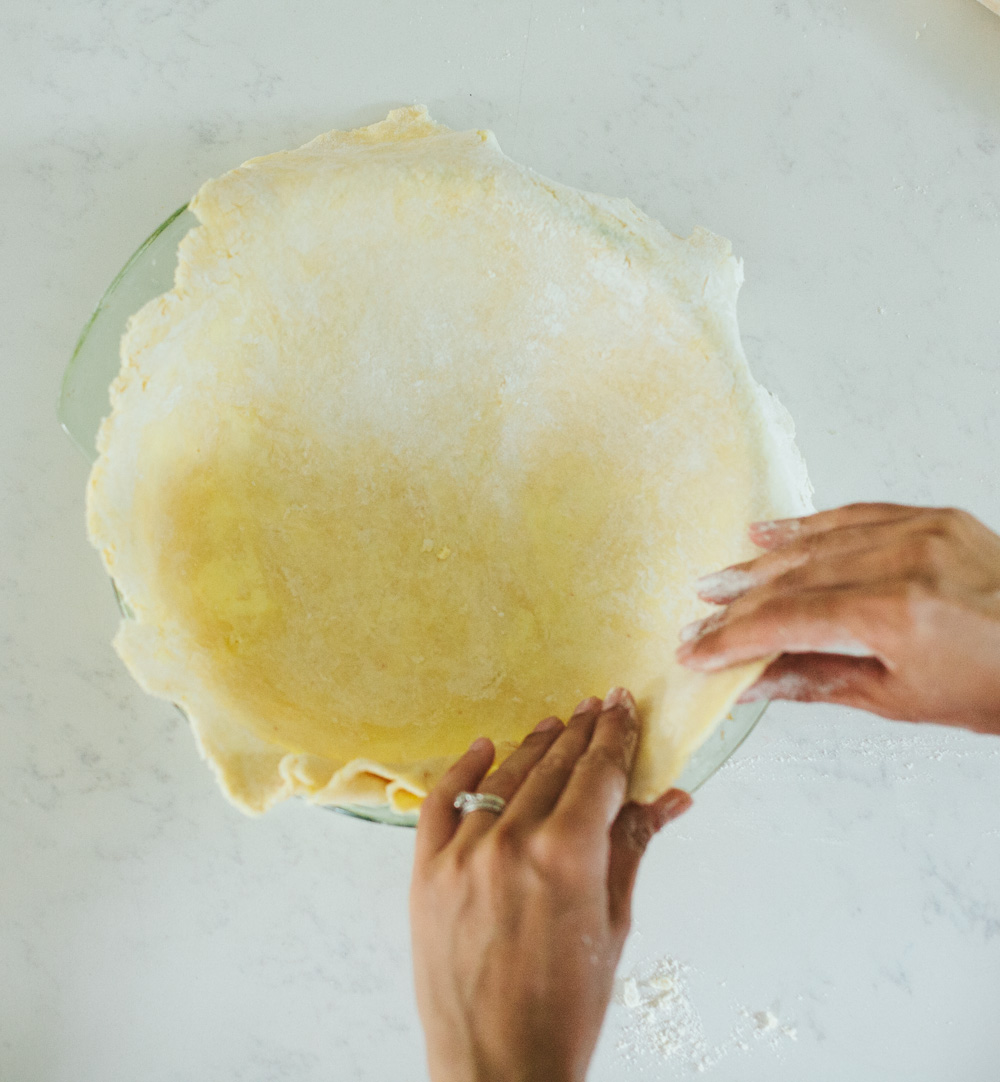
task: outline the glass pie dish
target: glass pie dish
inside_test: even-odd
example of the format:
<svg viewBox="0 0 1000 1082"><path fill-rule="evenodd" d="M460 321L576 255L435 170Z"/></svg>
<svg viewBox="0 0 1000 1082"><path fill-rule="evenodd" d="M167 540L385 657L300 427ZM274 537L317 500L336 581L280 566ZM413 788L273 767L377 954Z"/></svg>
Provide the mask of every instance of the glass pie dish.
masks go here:
<svg viewBox="0 0 1000 1082"><path fill-rule="evenodd" d="M186 204L173 213L142 243L111 282L82 331L64 375L58 407L58 418L65 432L90 463L97 459L96 438L100 423L109 410L109 387L120 368L119 344L129 317L148 301L172 288L178 243L188 231L199 223ZM741 745L764 713L767 703L737 704L696 750L676 784L691 793L701 787ZM332 809L359 818L392 825L414 826L417 813L400 814L385 806L335 805ZM125 617L131 616L120 595L119 604Z"/></svg>

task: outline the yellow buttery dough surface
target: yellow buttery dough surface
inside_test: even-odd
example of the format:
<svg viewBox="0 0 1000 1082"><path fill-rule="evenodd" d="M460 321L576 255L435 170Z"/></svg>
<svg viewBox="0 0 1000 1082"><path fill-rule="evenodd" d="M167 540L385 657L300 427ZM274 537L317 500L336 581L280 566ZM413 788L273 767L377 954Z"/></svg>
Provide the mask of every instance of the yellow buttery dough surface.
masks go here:
<svg viewBox="0 0 1000 1082"><path fill-rule="evenodd" d="M144 688L182 706L225 791L243 809L256 812L293 793L324 803L358 801L412 809L447 764L483 733L507 749L548 713L566 716L579 699L623 683L636 693L646 725L632 795L647 799L662 791L760 666L709 676L685 672L673 661L679 627L707 610L693 597L693 578L750 554L746 524L808 507L808 485L785 412L752 381L739 342L734 308L742 271L727 242L701 229L680 240L629 205L551 183L505 158L490 132L455 132L433 123L423 109L405 109L366 129L325 134L299 149L256 159L203 186L190 206L201 222L181 243L175 289L145 306L130 323L88 493L89 533L132 610L114 643Z"/></svg>

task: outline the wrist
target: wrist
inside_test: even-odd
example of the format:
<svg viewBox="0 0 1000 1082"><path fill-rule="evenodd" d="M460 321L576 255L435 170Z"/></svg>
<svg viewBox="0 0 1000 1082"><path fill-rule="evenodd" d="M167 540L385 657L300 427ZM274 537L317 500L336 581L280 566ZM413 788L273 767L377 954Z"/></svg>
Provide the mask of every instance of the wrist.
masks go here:
<svg viewBox="0 0 1000 1082"><path fill-rule="evenodd" d="M474 1068L470 1071L460 1070L449 1064L447 1068L439 1070L431 1069L430 1074L432 1082L584 1082L584 1077L569 1069L563 1070L554 1070L546 1066L538 1066L532 1065L524 1069L505 1070L494 1067L479 1069Z"/></svg>
<svg viewBox="0 0 1000 1082"><path fill-rule="evenodd" d="M579 1071L570 1065L559 1061L552 1055L532 1056L526 1059L522 1050L512 1049L513 1055L508 1055L499 1060L495 1057L479 1056L429 1056L429 1071L432 1082L585 1082L585 1070Z"/></svg>

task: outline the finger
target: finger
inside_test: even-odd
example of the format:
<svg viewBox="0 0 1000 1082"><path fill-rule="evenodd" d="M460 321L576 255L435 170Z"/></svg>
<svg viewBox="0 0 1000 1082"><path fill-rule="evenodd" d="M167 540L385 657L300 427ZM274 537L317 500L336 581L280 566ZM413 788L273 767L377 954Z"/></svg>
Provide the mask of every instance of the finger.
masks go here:
<svg viewBox="0 0 1000 1082"><path fill-rule="evenodd" d="M770 664L757 682L740 696L739 702L781 699L803 702L827 702L882 713L886 703L885 689L890 675L884 665L875 658L854 658L825 654L807 654L783 655Z"/></svg>
<svg viewBox="0 0 1000 1082"><path fill-rule="evenodd" d="M728 605L761 587L768 587L777 592L897 582L924 572L927 566L926 547L916 542L920 534L906 523L875 527L849 528L801 540L747 563L701 579L696 585L700 597L713 603ZM681 637L684 642L701 633L707 621L700 621L681 629Z"/></svg>
<svg viewBox="0 0 1000 1082"><path fill-rule="evenodd" d="M752 523L749 529L750 539L759 547L767 549L777 548L795 539L847 526L869 525L877 523L898 521L918 515L922 509L909 506L884 503L857 503L801 517Z"/></svg>
<svg viewBox="0 0 1000 1082"><path fill-rule="evenodd" d="M640 727L638 712L632 695L624 688L613 688L605 699L587 750L578 760L552 813L552 826L570 828L589 845L609 844L609 831L625 801L629 776L638 746Z"/></svg>
<svg viewBox="0 0 1000 1082"><path fill-rule="evenodd" d="M753 560L738 564L696 580L695 587L698 597L715 604L728 604L758 586L785 580L787 585L834 585L876 580L898 572L899 558L907 558L906 550L899 551L900 521L833 528L822 533L798 536L782 546Z"/></svg>
<svg viewBox="0 0 1000 1082"><path fill-rule="evenodd" d="M602 704L598 698L588 698L579 704L566 727L530 772L515 794L504 813L504 819L515 829L529 827L547 816L557 801L576 763L586 750L592 736Z"/></svg>
<svg viewBox="0 0 1000 1082"><path fill-rule="evenodd" d="M885 600L868 587L850 587L787 594L777 593L758 598L747 597L735 602L731 608L715 615L715 620L703 633L683 642L677 652L677 659L688 668L703 671L713 671L783 653L828 653L855 656L875 656L886 663L884 652L879 648L887 636Z"/></svg>
<svg viewBox="0 0 1000 1082"><path fill-rule="evenodd" d="M679 789L671 789L651 804L626 803L612 825L608 883L611 925L619 928L627 926L630 918L632 894L641 859L651 838L668 822L682 814L691 806L692 800L689 794Z"/></svg>
<svg viewBox="0 0 1000 1082"><path fill-rule="evenodd" d="M463 790L474 791L486 775L493 761L495 750L491 741L481 736L470 747L449 769L424 800L419 813L415 853L415 865L419 868L441 850L453 836L458 826L459 816L454 806L455 797Z"/></svg>
<svg viewBox="0 0 1000 1082"><path fill-rule="evenodd" d="M562 721L555 717L549 717L540 722L515 751L491 774L477 787L477 792L495 794L507 802L511 800L531 770L564 730ZM462 821L454 838L454 844L461 850L468 849L493 826L499 817L495 812L482 809L468 813Z"/></svg>

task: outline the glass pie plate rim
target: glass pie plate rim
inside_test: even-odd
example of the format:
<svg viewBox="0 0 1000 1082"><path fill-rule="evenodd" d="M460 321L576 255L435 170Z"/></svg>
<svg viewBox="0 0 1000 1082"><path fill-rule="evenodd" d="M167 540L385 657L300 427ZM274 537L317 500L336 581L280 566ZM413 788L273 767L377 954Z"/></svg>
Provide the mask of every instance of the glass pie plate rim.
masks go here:
<svg viewBox="0 0 1000 1082"><path fill-rule="evenodd" d="M82 330L64 374L57 409L58 420L75 447L92 463L96 457L95 441L100 421L109 411L108 389L119 370L119 343L129 317L145 303L172 288L178 241L198 222L185 204L176 210L142 242L110 283ZM674 785L694 793L734 754L755 727L769 704L764 701L737 705L708 734L695 751ZM417 812L400 813L385 805L336 804L322 806L359 819L390 825L415 826ZM120 607L126 617L130 615L116 589Z"/></svg>

